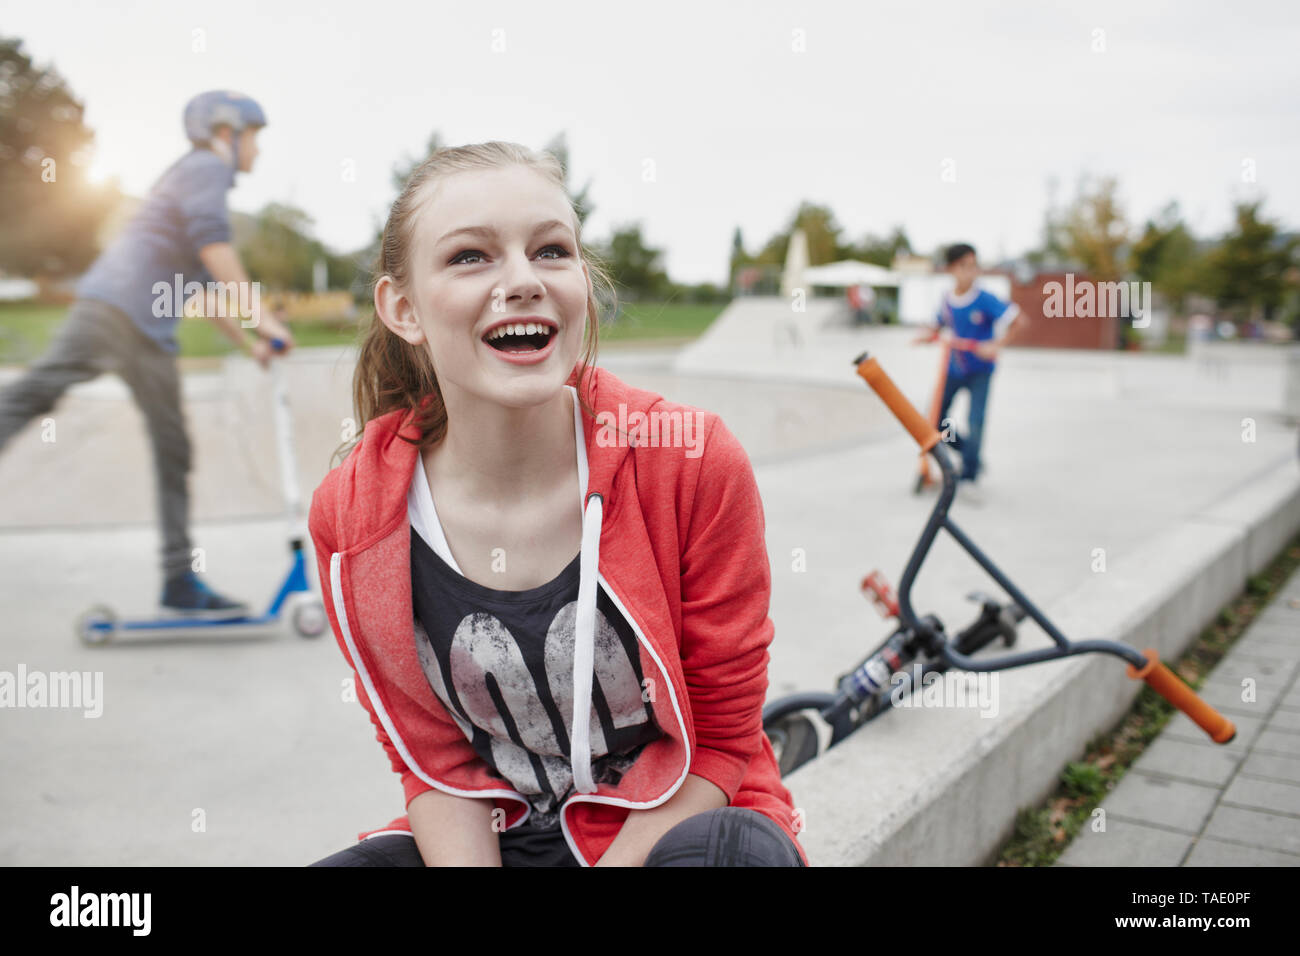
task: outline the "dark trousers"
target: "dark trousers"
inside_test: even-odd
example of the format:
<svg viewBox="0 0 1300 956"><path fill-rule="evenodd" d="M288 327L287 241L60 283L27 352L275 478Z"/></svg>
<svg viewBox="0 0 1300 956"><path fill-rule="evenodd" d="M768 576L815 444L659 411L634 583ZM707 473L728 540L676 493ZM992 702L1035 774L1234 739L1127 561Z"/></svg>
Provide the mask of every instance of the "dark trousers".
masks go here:
<svg viewBox="0 0 1300 956"><path fill-rule="evenodd" d="M191 465L191 448L183 416L179 375L175 357L146 336L121 310L95 300L76 300L48 350L16 381L0 391L0 449L32 419L53 409L66 388L113 371L125 381L146 421L153 452L158 514L162 537L161 562L165 578L190 570L192 554L188 528L189 500L187 478Z"/></svg>
<svg viewBox="0 0 1300 956"><path fill-rule="evenodd" d="M762 814L746 808L724 807L691 816L670 829L653 847L643 866L651 867L722 866L767 867L804 865L793 842L777 824ZM372 837L317 862L310 866L425 866L413 837L405 834L389 834ZM548 866L578 866L558 830L549 835L527 830L526 826L500 834L502 865L509 867Z"/></svg>
<svg viewBox="0 0 1300 956"><path fill-rule="evenodd" d="M938 425L942 434L951 426L953 438L951 443L962 458L961 479L974 481L978 476L981 468L980 457L986 410L992 371L973 372L964 375L956 374L950 369L946 378ZM965 388L970 396L968 432L963 436L957 432L956 428L946 421L951 404L957 392Z"/></svg>

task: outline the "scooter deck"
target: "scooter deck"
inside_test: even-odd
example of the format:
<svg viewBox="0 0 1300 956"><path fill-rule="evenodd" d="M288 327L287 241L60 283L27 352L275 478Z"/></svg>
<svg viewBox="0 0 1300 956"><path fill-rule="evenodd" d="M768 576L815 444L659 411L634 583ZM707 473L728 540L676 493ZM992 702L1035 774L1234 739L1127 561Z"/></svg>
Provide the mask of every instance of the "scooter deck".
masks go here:
<svg viewBox="0 0 1300 956"><path fill-rule="evenodd" d="M312 588L307 578L303 546L305 531L297 479L288 391L280 360L271 364L274 398L275 434L290 528L291 565L276 594L263 613L221 618L188 617L165 608L155 617L137 617L123 620L107 605L98 605L82 613L75 630L84 644L101 645L126 637L138 639L175 638L215 635L225 636L262 635L275 632L287 627L305 637L315 637L329 628L322 602L317 598L311 606L292 602L299 593L314 597ZM279 352L284 344L277 341L272 343Z"/></svg>
<svg viewBox="0 0 1300 956"><path fill-rule="evenodd" d="M280 614L217 620L175 618L139 619L116 622L98 621L85 625L92 639L91 643L114 641L124 638L140 638L144 639L213 636L265 635L279 631L286 623Z"/></svg>

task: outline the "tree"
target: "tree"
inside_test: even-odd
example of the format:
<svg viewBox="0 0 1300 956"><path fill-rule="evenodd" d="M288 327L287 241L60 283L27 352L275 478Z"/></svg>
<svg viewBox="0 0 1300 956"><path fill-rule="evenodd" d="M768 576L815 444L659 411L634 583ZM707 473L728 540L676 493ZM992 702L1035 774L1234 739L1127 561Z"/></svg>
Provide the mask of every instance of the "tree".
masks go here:
<svg viewBox="0 0 1300 956"><path fill-rule="evenodd" d="M827 207L804 201L786 228L771 237L754 259L757 265L784 266L791 237L795 229L802 229L807 239L810 265L826 264L837 259L842 248L839 238L842 229L835 221L833 212Z"/></svg>
<svg viewBox="0 0 1300 956"><path fill-rule="evenodd" d="M1091 190L1086 179L1081 181L1076 199L1065 217L1063 228L1065 248L1068 257L1077 262L1095 281L1117 281L1123 277L1125 260L1123 250L1128 241L1128 228L1116 197L1117 183L1113 177L1102 178Z"/></svg>
<svg viewBox="0 0 1300 956"><path fill-rule="evenodd" d="M1220 305L1239 319L1262 317L1268 319L1282 302L1286 289L1286 274L1294 265L1299 238L1293 237L1280 238L1277 224L1259 218L1261 202L1238 204L1235 209L1235 226L1214 249L1207 254L1205 267L1207 291Z"/></svg>
<svg viewBox="0 0 1300 956"><path fill-rule="evenodd" d="M580 227L595 209L590 197L591 179L586 182L580 190L574 190L570 182L571 166L566 134L562 130L544 148L558 159L563 171L566 192L572 197Z"/></svg>
<svg viewBox="0 0 1300 956"><path fill-rule="evenodd" d="M737 226L734 230L728 272L728 288L735 291L738 272L753 261L745 250L741 228Z"/></svg>
<svg viewBox="0 0 1300 956"><path fill-rule="evenodd" d="M301 210L280 203L270 203L257 214L255 232L240 248L241 257L247 265L251 278L275 290L307 290L311 288L311 273L315 257L306 233L313 225L309 216Z"/></svg>
<svg viewBox="0 0 1300 956"><path fill-rule="evenodd" d="M1063 264L1067 256L1064 220L1066 216L1057 208L1056 197L1060 181L1054 176L1050 176L1047 181L1047 200L1044 209L1040 248L1027 253L1025 258L1032 264L1041 268L1055 268Z"/></svg>
<svg viewBox="0 0 1300 956"><path fill-rule="evenodd" d="M597 245L596 250L608 267L613 279L620 288L620 296L625 289L631 299L654 299L660 297L670 286L669 278L661 267L662 251L647 246L642 235L640 222L615 229L608 243Z"/></svg>
<svg viewBox="0 0 1300 956"><path fill-rule="evenodd" d="M444 145L439 131L434 130L430 135L426 143L424 154L414 158L408 153L404 158L394 165L392 172L392 183L396 194L400 195L413 171L430 156Z"/></svg>
<svg viewBox="0 0 1300 956"><path fill-rule="evenodd" d="M1187 296L1202 286L1202 265L1196 241L1183 222L1177 202L1170 202L1157 217L1146 222L1143 233L1135 242L1131 250L1129 263L1132 271L1141 280L1150 282L1178 311L1182 311Z"/></svg>
<svg viewBox="0 0 1300 956"><path fill-rule="evenodd" d="M868 234L858 246L846 246L836 258L851 258L879 265L887 268L892 266L895 258L900 254L909 254L913 251L909 240L902 226L896 226L888 237L881 238Z"/></svg>
<svg viewBox="0 0 1300 956"><path fill-rule="evenodd" d="M331 288L349 288L357 277L360 266L355 256L334 254L311 235L314 223L310 216L302 210L281 203L270 203L257 214L254 233L240 245L240 253L247 266L250 277L277 291L291 290L305 292L313 290L313 271L316 261L325 260Z"/></svg>
<svg viewBox="0 0 1300 956"><path fill-rule="evenodd" d="M82 271L98 254L97 236L104 220L121 199L116 184L98 189L87 184L84 173L94 133L83 124L84 107L53 68L37 68L21 50L22 40L0 38L0 207L3 211L4 228L0 235L0 268L24 275L64 276Z"/></svg>
<svg viewBox="0 0 1300 956"><path fill-rule="evenodd" d="M343 271L348 272L354 277L351 284L355 298L360 302L370 302L370 289L356 282L358 278L369 278L369 272L379 253L383 234L383 224L376 228L369 243L364 247L342 257L339 264ZM416 157L408 153L393 166L390 174L395 200L403 190L412 173L430 155L444 146L440 132L434 129L426 142L423 155ZM334 276L334 264L330 265L330 275Z"/></svg>

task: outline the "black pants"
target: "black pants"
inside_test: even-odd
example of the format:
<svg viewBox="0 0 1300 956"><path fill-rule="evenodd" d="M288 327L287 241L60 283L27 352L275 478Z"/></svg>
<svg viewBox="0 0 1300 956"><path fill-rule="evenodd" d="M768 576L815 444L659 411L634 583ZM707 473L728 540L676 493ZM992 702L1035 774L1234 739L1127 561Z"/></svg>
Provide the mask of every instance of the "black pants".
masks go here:
<svg viewBox="0 0 1300 956"><path fill-rule="evenodd" d="M19 379L0 391L0 449L32 419L51 411L68 387L114 371L125 381L146 422L153 451L158 518L162 536L161 561L164 579L190 570L193 558L188 526L189 510L188 473L191 468L191 447L183 412L181 386L176 357L151 340L126 314L105 303L89 299L77 299L48 349Z"/></svg>
<svg viewBox="0 0 1300 956"><path fill-rule="evenodd" d="M797 848L781 828L767 816L746 808L724 807L691 816L670 829L653 847L643 866L739 866L752 867L803 866ZM502 866L512 867L581 865L572 855L558 830L549 833L529 829L526 825L500 834ZM310 866L425 866L413 837L405 834L387 834L370 838L317 862Z"/></svg>

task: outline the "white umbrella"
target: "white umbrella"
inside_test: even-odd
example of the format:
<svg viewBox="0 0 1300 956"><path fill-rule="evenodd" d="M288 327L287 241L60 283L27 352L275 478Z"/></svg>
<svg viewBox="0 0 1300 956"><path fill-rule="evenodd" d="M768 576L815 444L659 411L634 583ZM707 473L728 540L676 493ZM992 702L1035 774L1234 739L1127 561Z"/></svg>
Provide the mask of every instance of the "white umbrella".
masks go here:
<svg viewBox="0 0 1300 956"><path fill-rule="evenodd" d="M809 260L807 237L803 229L795 229L791 236L781 282L781 295L789 299L796 288L804 288L806 293L805 277L808 270Z"/></svg>

